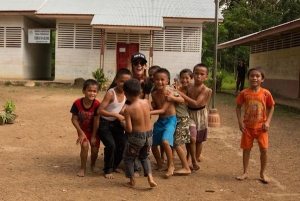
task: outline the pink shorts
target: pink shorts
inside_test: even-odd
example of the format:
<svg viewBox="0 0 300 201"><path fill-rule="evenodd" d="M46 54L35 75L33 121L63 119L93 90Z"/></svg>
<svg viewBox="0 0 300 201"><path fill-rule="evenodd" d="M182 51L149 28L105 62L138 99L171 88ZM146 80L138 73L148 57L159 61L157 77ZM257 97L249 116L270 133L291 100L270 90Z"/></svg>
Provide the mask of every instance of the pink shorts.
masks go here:
<svg viewBox="0 0 300 201"><path fill-rule="evenodd" d="M260 148L267 149L268 147L268 132L263 131L261 128L257 129L246 128L245 132L243 133L242 134L241 143L240 145L241 149L251 149L253 146L254 139L256 139Z"/></svg>
<svg viewBox="0 0 300 201"><path fill-rule="evenodd" d="M196 142L199 142L200 143L207 140L207 128L206 128L202 130L197 131L197 128L195 126L191 126L189 127L190 131L191 137L195 137L196 138Z"/></svg>

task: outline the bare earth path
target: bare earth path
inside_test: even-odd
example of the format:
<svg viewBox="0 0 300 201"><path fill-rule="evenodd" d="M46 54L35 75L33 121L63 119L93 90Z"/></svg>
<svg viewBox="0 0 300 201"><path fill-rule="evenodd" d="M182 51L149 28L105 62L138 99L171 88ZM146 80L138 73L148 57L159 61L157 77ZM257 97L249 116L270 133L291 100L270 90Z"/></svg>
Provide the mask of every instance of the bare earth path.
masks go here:
<svg viewBox="0 0 300 201"><path fill-rule="evenodd" d="M221 119L221 127L209 129L208 141L204 145L204 159L200 164L202 169L187 176L173 176L167 180L162 176L166 173L154 171L154 178L158 185L155 189L149 189L146 179L142 177L137 180L137 190L127 189L121 185L128 181L123 174L116 174L113 180L104 179L102 172L97 174L93 173L88 169L87 176L81 179L75 175L79 167L79 146L75 145L76 133L71 123L69 110L74 100L81 96L81 90L68 87L38 87L28 88L20 86L8 86L0 85L0 106L10 97L16 104L18 117L15 124L0 126L0 200L124 200L243 200L300 200L300 132L299 128L300 118L299 112L286 111L276 106L275 113L271 126L269 137L269 158L267 173L272 180L270 184L263 184L258 180L260 166L258 145L254 145L250 162L251 172L250 178L244 181L238 181L234 178L242 172L242 152L239 148L240 133L238 129L235 113L234 95L218 94L216 103ZM101 145L97 165L101 170L103 167L103 146ZM180 167L178 156L175 160L176 168ZM101 101L104 93L100 93L97 98Z"/></svg>

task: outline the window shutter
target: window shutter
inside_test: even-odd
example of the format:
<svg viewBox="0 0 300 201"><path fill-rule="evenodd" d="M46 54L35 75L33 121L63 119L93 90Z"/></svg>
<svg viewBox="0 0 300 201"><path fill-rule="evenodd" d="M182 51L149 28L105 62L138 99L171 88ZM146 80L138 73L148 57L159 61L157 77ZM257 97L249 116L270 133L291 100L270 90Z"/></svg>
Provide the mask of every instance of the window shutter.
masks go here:
<svg viewBox="0 0 300 201"><path fill-rule="evenodd" d="M182 46L182 27L166 27L165 32L165 51L176 52L181 52Z"/></svg>
<svg viewBox="0 0 300 201"><path fill-rule="evenodd" d="M155 31L154 33L153 46L153 50L156 51L164 51L164 32L163 30L161 31Z"/></svg>
<svg viewBox="0 0 300 201"><path fill-rule="evenodd" d="M59 23L58 26L57 36L58 44L58 48L74 48L74 42L75 28L75 24L73 23Z"/></svg>
<svg viewBox="0 0 300 201"><path fill-rule="evenodd" d="M0 27L0 47L4 47L4 27Z"/></svg>
<svg viewBox="0 0 300 201"><path fill-rule="evenodd" d="M76 24L75 31L75 49L91 49L92 47L92 27L90 25L86 24Z"/></svg>
<svg viewBox="0 0 300 201"><path fill-rule="evenodd" d="M6 47L15 48L20 48L21 46L21 40L22 42L21 33L21 29L22 31L21 27L6 27Z"/></svg>
<svg viewBox="0 0 300 201"><path fill-rule="evenodd" d="M183 30L183 52L200 52L200 48L201 32L200 28L196 27L184 27Z"/></svg>
<svg viewBox="0 0 300 201"><path fill-rule="evenodd" d="M143 51L149 51L150 45L150 35L145 34L141 34L140 50Z"/></svg>
<svg viewBox="0 0 300 201"><path fill-rule="evenodd" d="M106 36L106 49L109 50L115 50L116 48L116 33L107 33Z"/></svg>

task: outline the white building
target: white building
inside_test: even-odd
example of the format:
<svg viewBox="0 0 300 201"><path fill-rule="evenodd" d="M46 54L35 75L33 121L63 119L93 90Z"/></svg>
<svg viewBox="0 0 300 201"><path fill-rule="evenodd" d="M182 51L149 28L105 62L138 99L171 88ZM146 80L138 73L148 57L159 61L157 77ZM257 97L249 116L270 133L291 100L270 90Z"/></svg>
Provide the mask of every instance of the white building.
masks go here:
<svg viewBox="0 0 300 201"><path fill-rule="evenodd" d="M55 44L55 80L73 80L78 77L91 78L92 72L99 68L103 69L106 76L112 81L117 69L124 67L130 68L130 54L140 51L147 56L148 66L157 65L167 68L171 73L172 79L184 68L191 68L201 61L202 37L202 22L214 22L215 5L213 0L122 0L74 0L70 1L62 0L0 0L0 78L39 79L51 79L51 44L28 43L28 37L34 29L56 31Z"/></svg>

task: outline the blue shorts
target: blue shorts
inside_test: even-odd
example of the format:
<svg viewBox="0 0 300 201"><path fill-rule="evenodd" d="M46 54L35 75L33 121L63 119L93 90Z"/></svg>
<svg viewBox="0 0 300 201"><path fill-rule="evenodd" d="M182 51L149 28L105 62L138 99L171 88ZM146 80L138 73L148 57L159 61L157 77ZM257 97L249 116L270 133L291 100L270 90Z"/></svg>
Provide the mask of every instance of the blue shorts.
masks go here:
<svg viewBox="0 0 300 201"><path fill-rule="evenodd" d="M170 116L165 118L160 118L154 123L153 136L153 145L157 145L155 146L161 145L161 144L163 140L167 140L169 142L170 146L173 146L174 137L175 129L176 131L177 119L175 114L174 116Z"/></svg>

